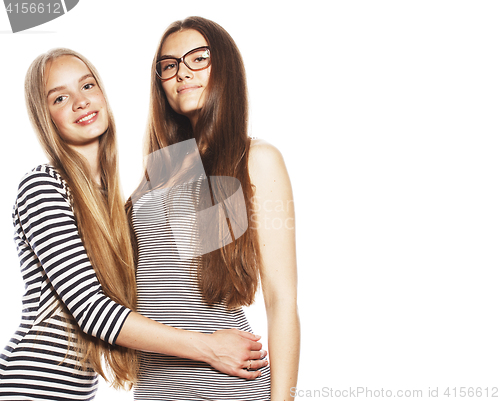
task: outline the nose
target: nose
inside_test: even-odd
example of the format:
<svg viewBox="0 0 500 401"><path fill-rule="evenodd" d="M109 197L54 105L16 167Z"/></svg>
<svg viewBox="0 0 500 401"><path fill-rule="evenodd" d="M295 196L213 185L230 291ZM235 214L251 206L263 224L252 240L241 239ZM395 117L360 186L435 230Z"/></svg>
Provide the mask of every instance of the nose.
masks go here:
<svg viewBox="0 0 500 401"><path fill-rule="evenodd" d="M73 104L73 110L75 111L79 109L83 109L89 106L90 102L89 100L84 94L80 93L75 96Z"/></svg>
<svg viewBox="0 0 500 401"><path fill-rule="evenodd" d="M178 68L177 75L177 79L181 80L192 77L192 75L191 70L187 67L183 61L179 63Z"/></svg>

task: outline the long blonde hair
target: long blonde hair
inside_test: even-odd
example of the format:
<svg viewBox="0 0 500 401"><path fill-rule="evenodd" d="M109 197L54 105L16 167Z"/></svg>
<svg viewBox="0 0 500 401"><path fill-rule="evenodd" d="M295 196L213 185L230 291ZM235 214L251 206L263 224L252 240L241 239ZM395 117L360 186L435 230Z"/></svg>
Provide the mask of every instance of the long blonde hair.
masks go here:
<svg viewBox="0 0 500 401"><path fill-rule="evenodd" d="M118 176L118 162L114 119L112 115L102 82L95 68L89 61L79 54L69 49L57 48L39 56L32 63L27 73L25 83L25 96L29 116L39 140L51 163L67 182L71 192L72 204L79 232L92 265L105 294L114 301L131 309L135 309L137 300L133 257L128 226ZM90 70L102 92L108 109L109 123L108 129L101 135L99 145L99 158L102 190L91 179L88 163L82 156L64 142L50 116L45 88L47 64L61 56L72 56L81 60ZM134 351L120 346L113 346L99 339L84 333L73 321L71 329L76 332L81 368L88 364L98 373L107 380L102 364L103 359L109 368L110 376L109 381L116 387L130 388L137 376L137 359Z"/></svg>

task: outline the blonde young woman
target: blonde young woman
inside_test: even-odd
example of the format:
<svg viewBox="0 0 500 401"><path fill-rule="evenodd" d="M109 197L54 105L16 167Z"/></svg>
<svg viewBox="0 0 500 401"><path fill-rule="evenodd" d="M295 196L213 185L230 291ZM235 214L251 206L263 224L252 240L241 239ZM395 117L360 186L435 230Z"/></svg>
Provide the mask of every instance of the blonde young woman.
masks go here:
<svg viewBox="0 0 500 401"><path fill-rule="evenodd" d="M172 326L205 332L232 327L244 330L250 329L241 306L252 304L260 280L265 301L268 321L270 367L261 368L262 376L251 382L216 371L205 363L141 352L139 378L135 391L135 400L291 400L290 388L296 386L299 354L299 323L296 298L297 288L293 199L290 182L282 156L276 148L261 140L251 140L247 133L247 99L245 74L241 56L231 36L216 23L199 17L193 17L173 23L166 31L159 42L152 68L151 98L146 153L148 160L145 179L132 196L133 206L131 216L138 247L137 283L138 289L138 310L145 315ZM238 238L211 252L200 252L192 259L182 257L192 242L195 250L204 247L198 241L200 237L211 237L219 231L212 229L213 221L208 224L191 224L194 210L200 210L201 191L196 187L179 201L179 195L186 191L186 185L171 186L172 177L167 173L162 183L164 164L155 162L169 152L168 162L172 158L170 150L194 139L205 171L200 177L209 177L212 194L216 192L213 177L233 177L239 181L244 197L243 207L249 228ZM189 164L192 153L188 149L186 159L170 163L179 166L179 174ZM260 368L249 360L246 367L251 371ZM230 195L234 191L218 188ZM200 188L206 180L199 179ZM231 222L232 232L237 228Z"/></svg>
<svg viewBox="0 0 500 401"><path fill-rule="evenodd" d="M114 121L97 71L84 57L68 49L56 49L40 56L31 64L26 79L26 98L30 118L51 164L37 166L22 179L14 208L15 239L26 289L23 299L22 323L0 356L0 400L92 400L97 390L97 373L109 379L115 386L128 388L136 381L137 361L133 348L203 361L226 373L249 379L256 378L260 374L243 369L250 359L255 366L263 367L267 362L260 360L265 354L255 335L234 330L219 331L211 334L184 331L163 325L133 312L136 305L136 295L132 248L118 179ZM109 369L107 374L102 359Z"/></svg>

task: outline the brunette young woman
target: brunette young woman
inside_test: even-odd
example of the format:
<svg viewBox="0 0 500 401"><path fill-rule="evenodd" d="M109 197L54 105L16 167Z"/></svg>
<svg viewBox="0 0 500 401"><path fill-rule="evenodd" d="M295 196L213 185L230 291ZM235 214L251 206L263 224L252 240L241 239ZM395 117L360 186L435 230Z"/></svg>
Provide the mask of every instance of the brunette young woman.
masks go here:
<svg viewBox="0 0 500 401"><path fill-rule="evenodd" d="M132 197L133 209L130 213L138 247L137 285L138 289L138 311L165 324L204 332L233 327L248 331L249 326L241 306L252 304L260 280L265 302L268 324L270 367L261 368L262 376L251 382L218 372L205 363L141 352L139 378L135 391L135 400L291 400L290 388L296 386L299 355L299 323L296 298L297 282L293 201L290 181L280 152L266 141L248 138L247 129L247 96L245 72L241 56L231 36L218 24L200 17L191 17L171 24L161 38L152 67L152 90L146 147L147 164L145 178ZM243 235L211 252L201 252L191 260L182 257L181 245L189 244L190 239L202 236L208 227L192 227L188 222L194 208L188 205L190 196L183 198L183 206L177 202L180 191L160 178L162 165L153 161L171 148L195 139L206 177L233 177L239 181L244 197L243 207L248 228ZM182 219L183 209L186 213L183 231L175 228ZM251 372L259 368L250 360L246 366ZM172 164L185 165L181 160ZM216 186L211 180L211 191Z"/></svg>
<svg viewBox="0 0 500 401"><path fill-rule="evenodd" d="M92 400L97 390L97 373L109 379L115 386L128 388L136 381L137 361L134 349L200 360L226 373L253 380L259 374L243 369L248 360L262 368L266 363L261 360L265 353L253 334L232 330L221 331L211 334L185 331L163 325L133 312L136 306L136 296L133 257L128 225L119 185L114 121L97 71L84 57L68 49L56 49L38 57L32 64L26 76L25 92L29 116L51 164L37 166L22 179L14 209L15 240L26 290L23 299L22 322L0 357L0 400Z"/></svg>

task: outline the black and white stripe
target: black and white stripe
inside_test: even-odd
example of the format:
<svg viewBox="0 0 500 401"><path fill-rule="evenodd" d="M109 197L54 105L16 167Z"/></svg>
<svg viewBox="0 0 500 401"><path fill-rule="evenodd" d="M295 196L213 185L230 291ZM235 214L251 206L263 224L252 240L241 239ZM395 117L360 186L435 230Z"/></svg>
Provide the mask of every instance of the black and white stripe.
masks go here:
<svg viewBox="0 0 500 401"><path fill-rule="evenodd" d="M13 214L15 230L14 238L18 251L21 270L25 284L25 290L21 323L8 344L0 355L0 400L92 400L97 390L98 380L96 373L87 367L83 369L78 365L76 351L72 349L76 337L67 330L69 320L75 320L83 331L110 343L114 343L130 310L115 303L104 295L80 238L71 206L68 186L54 168L44 165L38 167L24 177L20 184Z"/></svg>
<svg viewBox="0 0 500 401"><path fill-rule="evenodd" d="M134 204L133 223L139 246L139 261L137 273L138 299L138 310L141 314L164 324L183 329L208 333L221 329L235 328L247 331L252 331L242 309L230 310L223 304L210 306L205 303L197 285L196 274L196 267L191 260L183 260L180 255L190 253L189 248L195 246L197 234L193 228L193 214L196 209L190 201L193 197L189 186L185 186L187 193L182 197L183 188L157 190L147 193ZM247 400L257 400L261 401L270 399L270 367L263 368L261 377L253 381L230 376L217 371L205 363L151 353L141 352L140 357L141 364L139 381L135 389L135 400ZM183 224L183 230L172 230L172 220L176 221L175 225Z"/></svg>

